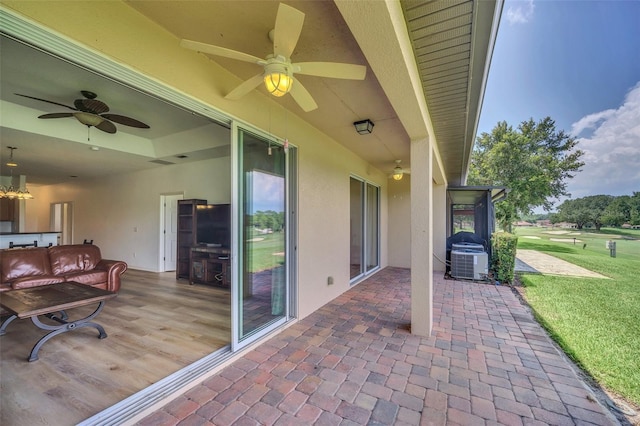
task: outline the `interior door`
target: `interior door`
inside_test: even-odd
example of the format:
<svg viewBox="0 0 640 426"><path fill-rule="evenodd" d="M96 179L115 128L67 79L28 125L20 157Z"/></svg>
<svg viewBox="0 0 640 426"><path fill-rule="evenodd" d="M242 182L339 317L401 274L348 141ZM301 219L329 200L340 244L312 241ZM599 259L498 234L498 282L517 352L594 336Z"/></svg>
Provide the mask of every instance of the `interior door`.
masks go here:
<svg viewBox="0 0 640 426"><path fill-rule="evenodd" d="M162 255L163 263L163 271L175 271L176 267L177 251L177 201L183 199L183 194L178 195L163 195L162 198L163 199L162 203L163 209L162 214L164 219L162 237L164 250Z"/></svg>

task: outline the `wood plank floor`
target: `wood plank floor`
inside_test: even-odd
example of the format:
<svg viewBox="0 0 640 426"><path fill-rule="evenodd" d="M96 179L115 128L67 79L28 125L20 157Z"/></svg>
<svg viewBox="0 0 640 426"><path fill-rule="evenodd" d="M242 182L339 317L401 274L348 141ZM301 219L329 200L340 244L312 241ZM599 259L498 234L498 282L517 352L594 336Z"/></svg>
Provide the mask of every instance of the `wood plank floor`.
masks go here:
<svg viewBox="0 0 640 426"><path fill-rule="evenodd" d="M72 425L93 415L199 359L230 343L230 294L228 290L204 285L190 285L184 280L176 281L174 272L158 273L128 270L123 277L122 288L117 298L107 301L104 309L94 321L102 325L109 337L100 341L96 329L87 327L57 336L45 343L39 353L39 361L28 363L27 358L33 346L46 332L37 328L30 320L16 320L8 326L6 335L0 337L0 422L3 426L18 425ZM72 319L89 314L96 306L67 311Z"/></svg>

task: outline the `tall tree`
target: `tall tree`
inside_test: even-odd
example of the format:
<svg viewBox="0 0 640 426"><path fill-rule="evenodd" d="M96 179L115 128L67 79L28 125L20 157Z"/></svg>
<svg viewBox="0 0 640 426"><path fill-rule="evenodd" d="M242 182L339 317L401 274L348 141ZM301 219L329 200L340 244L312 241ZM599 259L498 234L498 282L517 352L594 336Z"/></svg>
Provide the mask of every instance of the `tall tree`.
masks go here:
<svg viewBox="0 0 640 426"><path fill-rule="evenodd" d="M472 154L468 180L468 185L483 185L506 186L510 191L506 199L496 205L496 216L502 229L510 230L511 224L523 215L530 214L535 207L542 207L549 212L553 204L553 199L569 195L566 190L567 182L584 164L580 159L584 152L575 148L577 141L562 131L556 131L554 119L547 117L536 123L533 119L523 122L515 129L504 121L498 123L490 133L483 133L478 137Z"/></svg>

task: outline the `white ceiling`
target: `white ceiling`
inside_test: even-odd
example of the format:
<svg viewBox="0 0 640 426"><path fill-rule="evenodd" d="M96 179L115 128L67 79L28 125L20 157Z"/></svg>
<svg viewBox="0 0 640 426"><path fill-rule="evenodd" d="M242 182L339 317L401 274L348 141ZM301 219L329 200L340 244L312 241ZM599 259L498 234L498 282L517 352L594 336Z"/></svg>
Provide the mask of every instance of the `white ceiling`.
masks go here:
<svg viewBox="0 0 640 426"><path fill-rule="evenodd" d="M29 184L45 184L68 180L70 175L87 178L160 165L149 161L159 159L172 162L181 162L229 152L217 143L195 142L188 148L177 142L184 132L201 133L213 126L223 139L224 130L210 121L83 69L2 37L1 43L0 95L2 114L0 131L3 163L8 151L7 146L16 146L15 157L21 168L16 173L27 175ZM299 41L291 58L293 62L322 61L360 64L369 67L364 82L304 76L297 76L314 98L320 108L305 114L288 95L277 100L282 105L354 152L380 170L391 171L398 158L404 167L410 167L409 137L334 1L286 1L306 15ZM491 16L495 1L452 0L447 2L413 0L402 3L408 27L430 111L440 107L441 114L432 120L449 182L459 181L466 168L465 152L469 151L477 122L478 100L482 98L484 68L491 31L492 16L481 18L481 25L475 25L484 7ZM273 28L279 1L132 1L124 2L179 39L184 38L212 44L262 57L273 51L267 34ZM111 136L92 127L88 143L86 128L72 118L38 120L37 115L54 112L66 112L65 108L13 95L19 93L68 105L81 96L80 90L92 91L111 108L111 113L129 116L150 125L150 129L136 129L117 124L118 133ZM465 53L452 57L457 60L455 78L457 92L466 90L455 113L447 114L451 98L445 93L430 97L428 91L450 87L446 80L446 72L437 80L430 79L434 70L424 64L436 60L419 49L418 42L427 40L427 54L458 44ZM261 70L253 64L213 56L209 57L244 81ZM352 122L367 118L376 123L372 134L364 136L356 134ZM159 138L164 138L163 150L154 149ZM144 47L132 41L132 49ZM99 151L90 150L90 146L99 146ZM189 156L182 159L175 157L182 154ZM8 174L4 166L1 174Z"/></svg>
<svg viewBox="0 0 640 426"><path fill-rule="evenodd" d="M11 172L5 164L10 153L9 146L17 147L13 154L18 167L12 172L17 175L26 175L30 186L53 184L75 179L91 179L110 174L118 174L160 166L150 161L159 160L175 163L182 163L220 155L228 155L229 151L212 146L177 145L172 153L155 148L153 142L178 137L186 132L202 133L204 129L213 128L215 133L226 133L225 129L205 118L201 117L57 58L3 36L0 40L2 59L0 66L0 95L2 115L0 165L3 176ZM117 134L107 134L95 128L88 129L73 118L66 118L42 120L37 118L40 114L72 111L63 107L18 96L17 93L72 106L74 99L84 98L79 90L90 90L109 106L111 113L133 117L149 125L151 129L140 129L117 124Z"/></svg>

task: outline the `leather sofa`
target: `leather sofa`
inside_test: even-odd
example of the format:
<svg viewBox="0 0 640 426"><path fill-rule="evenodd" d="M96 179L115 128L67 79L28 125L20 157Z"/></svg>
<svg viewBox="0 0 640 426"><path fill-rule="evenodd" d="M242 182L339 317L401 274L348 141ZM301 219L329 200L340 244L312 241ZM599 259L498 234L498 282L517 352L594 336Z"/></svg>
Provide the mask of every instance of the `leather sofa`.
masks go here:
<svg viewBox="0 0 640 426"><path fill-rule="evenodd" d="M90 244L76 244L55 246L0 250L0 292L16 289L45 285L68 281L72 281L118 293L121 283L121 276L127 269L127 264L121 261L102 259L100 250L97 246Z"/></svg>

